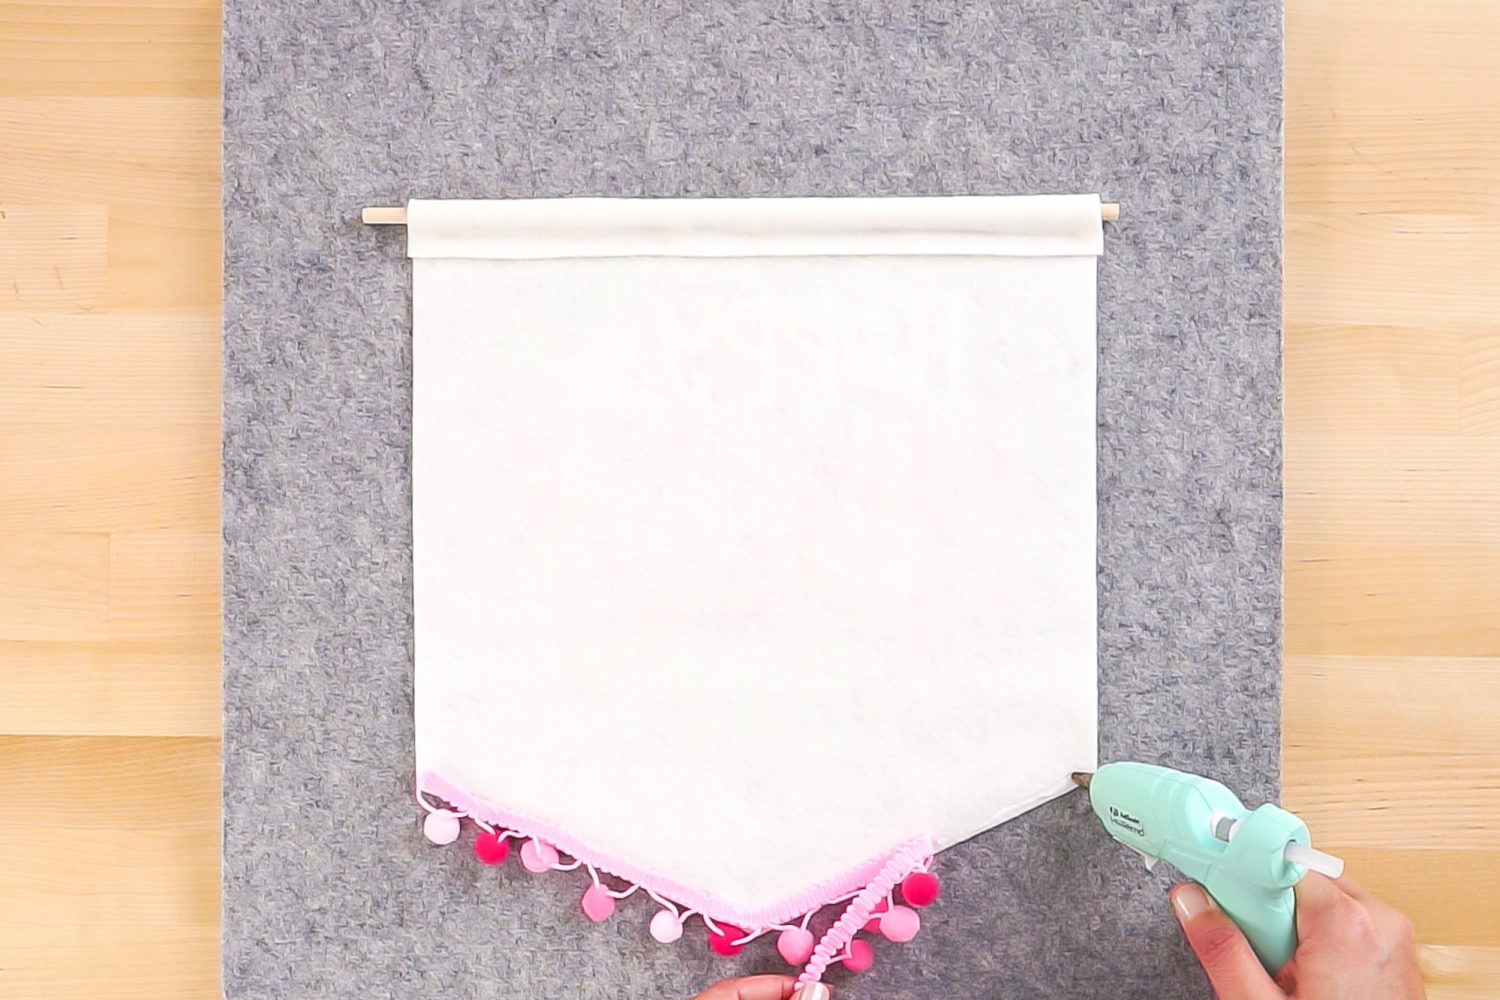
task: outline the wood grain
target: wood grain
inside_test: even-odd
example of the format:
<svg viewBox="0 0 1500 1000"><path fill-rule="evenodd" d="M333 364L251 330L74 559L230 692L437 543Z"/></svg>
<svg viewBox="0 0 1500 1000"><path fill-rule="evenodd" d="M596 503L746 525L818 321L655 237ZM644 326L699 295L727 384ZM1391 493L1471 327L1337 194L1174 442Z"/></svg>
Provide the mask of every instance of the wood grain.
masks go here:
<svg viewBox="0 0 1500 1000"><path fill-rule="evenodd" d="M218 494L219 359L218 0L0 0L0 655L0 997L203 998L218 995L219 611Z"/></svg>
<svg viewBox="0 0 1500 1000"><path fill-rule="evenodd" d="M1500 87L1500 6L1456 0L1408 0L1372 5L1346 0L1290 0L1286 13L1285 468L1284 798L1312 827L1319 845L1347 856L1350 874L1410 915L1424 944L1423 963L1433 1000L1500 996L1500 651L1500 283L1495 277L1500 228Z"/></svg>
<svg viewBox="0 0 1500 1000"><path fill-rule="evenodd" d="M74 312L100 309L106 296L107 244L107 214L102 206L78 205L34 205L9 203L0 205L0 274L9 288L0 288L0 310L33 314L57 310Z"/></svg>
<svg viewBox="0 0 1500 1000"><path fill-rule="evenodd" d="M0 6L0 96L68 96L97 97L188 96L215 99L219 91L219 5L195 0L52 0L48 2L8 2Z"/></svg>
<svg viewBox="0 0 1500 1000"><path fill-rule="evenodd" d="M5 915L6 934L0 935L0 997L98 996L212 997L217 980L218 739L186 738L8 736L0 739L0 838L7 864L0 867L0 913Z"/></svg>
<svg viewBox="0 0 1500 1000"><path fill-rule="evenodd" d="M216 634L173 639L154 637L133 642L114 639L81 641L76 637L64 641L0 640L0 689L0 733L33 735L186 736L217 737L221 730L219 711L220 694L219 649Z"/></svg>
<svg viewBox="0 0 1500 1000"><path fill-rule="evenodd" d="M110 535L101 533L15 532L0 535L0 640L104 639L109 633L110 563Z"/></svg>
<svg viewBox="0 0 1500 1000"><path fill-rule="evenodd" d="M219 332L217 314L197 309L178 313L20 314L0 311L0 424L134 426L147 435L151 426L184 423L218 427Z"/></svg>
<svg viewBox="0 0 1500 1000"><path fill-rule="evenodd" d="M1422 951L1422 964L1429 1000L1493 1000L1497 996L1496 985L1500 983L1500 948L1479 948L1444 946L1423 946Z"/></svg>
<svg viewBox="0 0 1500 1000"><path fill-rule="evenodd" d="M219 434L215 425L165 423L146 425L22 422L0 422L0 479L7 487L0 495L0 531L111 531L175 529L217 530Z"/></svg>
<svg viewBox="0 0 1500 1000"><path fill-rule="evenodd" d="M23 97L0 97L0 126L6 133L5 157L0 157L0 191L8 203L115 209L124 206L157 206L188 210L216 210L218 203L218 173L219 101L212 98L160 97L58 97L39 95ZM188 302L201 303L207 289L185 286L179 290Z"/></svg>
<svg viewBox="0 0 1500 1000"><path fill-rule="evenodd" d="M0 858L0 997L198 998L218 995L218 499L219 105L217 0L0 0L0 422ZM1500 5L1457 0L1289 0L1287 21L1285 348L1286 422L1286 803L1310 819L1321 845L1348 855L1351 872L1413 916L1433 1000L1475 1000L1500 994L1500 516L1500 282L1494 281L1500 214Z"/></svg>

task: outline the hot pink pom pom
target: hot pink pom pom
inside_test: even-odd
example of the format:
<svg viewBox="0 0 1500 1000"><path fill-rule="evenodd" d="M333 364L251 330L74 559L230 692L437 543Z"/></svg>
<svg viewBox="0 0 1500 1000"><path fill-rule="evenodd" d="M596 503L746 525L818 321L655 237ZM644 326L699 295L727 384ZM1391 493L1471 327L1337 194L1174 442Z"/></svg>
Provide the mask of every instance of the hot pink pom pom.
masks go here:
<svg viewBox="0 0 1500 1000"><path fill-rule="evenodd" d="M909 906L924 907L931 905L938 897L940 890L940 883L936 876L926 872L914 872L906 877L901 884L901 892L904 900Z"/></svg>
<svg viewBox="0 0 1500 1000"><path fill-rule="evenodd" d="M507 858L509 851L509 845L508 840L502 838L499 832L482 830L475 838L473 849L476 859L486 865L496 865L501 863Z"/></svg>
<svg viewBox="0 0 1500 1000"><path fill-rule="evenodd" d="M880 932L889 940L900 943L911 941L920 930L920 918L914 909L898 905L882 916L880 923Z"/></svg>
<svg viewBox="0 0 1500 1000"><path fill-rule="evenodd" d="M594 922L601 922L611 916L615 910L616 905L615 901L603 887L596 884L589 887L582 896L581 903L582 910L589 919Z"/></svg>
<svg viewBox="0 0 1500 1000"><path fill-rule="evenodd" d="M660 943L669 944L675 942L682 936L683 930L681 922L671 910L662 909L653 916L649 926L652 937Z"/></svg>
<svg viewBox="0 0 1500 1000"><path fill-rule="evenodd" d="M849 943L848 953L843 960L844 967L850 972L859 973L868 970L873 963L874 954L872 946L866 941L859 939L855 939Z"/></svg>
<svg viewBox="0 0 1500 1000"><path fill-rule="evenodd" d="M734 943L740 938L745 936L746 931L733 925L722 923L717 923L718 933L710 931L708 937L708 943L712 951L722 956L732 956L743 950L743 946Z"/></svg>
<svg viewBox="0 0 1500 1000"><path fill-rule="evenodd" d="M439 810L428 814L423 823L423 831L426 838L434 844L443 845L451 844L458 839L460 832L460 822L458 816L448 810Z"/></svg>
<svg viewBox="0 0 1500 1000"><path fill-rule="evenodd" d="M522 846L520 854L523 867L528 871L534 873L541 873L549 870L559 862L558 851L551 845L533 838L526 841Z"/></svg>
<svg viewBox="0 0 1500 1000"><path fill-rule="evenodd" d="M794 966L802 965L808 962L812 955L815 945L815 940L812 932L800 927L794 927L781 932L777 940L777 950L785 961Z"/></svg>

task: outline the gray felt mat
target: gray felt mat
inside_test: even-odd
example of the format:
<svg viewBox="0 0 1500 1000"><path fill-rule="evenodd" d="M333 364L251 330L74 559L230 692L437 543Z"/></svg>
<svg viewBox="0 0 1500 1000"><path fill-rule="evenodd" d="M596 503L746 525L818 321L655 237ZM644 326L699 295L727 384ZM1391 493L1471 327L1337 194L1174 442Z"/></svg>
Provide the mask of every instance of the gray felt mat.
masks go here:
<svg viewBox="0 0 1500 1000"><path fill-rule="evenodd" d="M783 968L767 939L732 961L711 956L695 934L664 948L646 935L647 908L633 899L597 928L580 917L577 879L481 868L464 848L434 850L421 839L411 796L410 294L402 231L361 228L358 208L421 197L882 195L1101 191L1125 206L1100 261L1099 505L1101 758L1158 761L1215 775L1256 802L1278 790L1280 472L1279 467L1280 7L1274 0L934 2L930 0L613 0L376 3L371 0L227 0L225 14L224 702L225 728L224 978L229 997L442 997L685 998L717 976ZM1165 873L1146 874L1070 796L940 856L946 892L911 945L880 944L870 973L832 979L841 997L1208 997L1168 910Z"/></svg>

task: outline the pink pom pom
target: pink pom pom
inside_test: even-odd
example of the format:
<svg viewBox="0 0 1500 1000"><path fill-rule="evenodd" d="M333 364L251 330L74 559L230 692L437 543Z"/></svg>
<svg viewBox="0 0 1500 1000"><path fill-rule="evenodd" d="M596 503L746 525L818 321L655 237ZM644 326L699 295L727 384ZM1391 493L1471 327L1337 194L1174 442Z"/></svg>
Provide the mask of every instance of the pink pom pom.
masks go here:
<svg viewBox="0 0 1500 1000"><path fill-rule="evenodd" d="M507 858L509 851L509 843L497 831L481 831L475 838L473 849L476 859L486 865L496 865L501 863Z"/></svg>
<svg viewBox="0 0 1500 1000"><path fill-rule="evenodd" d="M559 863L558 853L553 846L534 838L526 841L522 846L520 854L523 867L528 871L534 873L543 873Z"/></svg>
<svg viewBox="0 0 1500 1000"><path fill-rule="evenodd" d="M649 926L650 932L653 938L660 943L669 944L675 942L682 936L683 930L681 922L671 910L662 909L653 916Z"/></svg>
<svg viewBox="0 0 1500 1000"><path fill-rule="evenodd" d="M844 967L852 973L860 973L870 968L873 963L874 954L872 946L866 941L859 939L855 939L849 943L848 952L843 961Z"/></svg>
<svg viewBox="0 0 1500 1000"><path fill-rule="evenodd" d="M814 935L804 928L794 927L781 932L777 940L777 950L785 961L794 966L802 965L808 962L812 955L815 945Z"/></svg>
<svg viewBox="0 0 1500 1000"><path fill-rule="evenodd" d="M880 928L880 915L886 912L888 908L888 904L886 900L880 899L871 910L872 915L871 919L867 921L863 928L864 932L874 933L878 932Z"/></svg>
<svg viewBox="0 0 1500 1000"><path fill-rule="evenodd" d="M938 897L940 890L940 883L936 876L926 872L914 872L906 877L901 884L902 897L909 906L924 907L931 905Z"/></svg>
<svg viewBox="0 0 1500 1000"><path fill-rule="evenodd" d="M905 906L898 905L894 907L880 919L880 932L889 940L900 943L909 942L915 937L920 928L920 918L916 911Z"/></svg>
<svg viewBox="0 0 1500 1000"><path fill-rule="evenodd" d="M589 887L582 896L581 905L584 914L593 922L602 922L614 913L616 906L615 901L603 886L595 884Z"/></svg>
<svg viewBox="0 0 1500 1000"><path fill-rule="evenodd" d="M708 937L708 943L712 951L721 956L731 956L737 954L743 950L743 946L734 943L746 933L743 929L724 923L717 923L718 932L710 931Z"/></svg>
<svg viewBox="0 0 1500 1000"><path fill-rule="evenodd" d="M448 810L439 810L428 814L423 823L423 831L426 838L431 842L438 845L449 845L458 839L460 832L460 822L458 816Z"/></svg>

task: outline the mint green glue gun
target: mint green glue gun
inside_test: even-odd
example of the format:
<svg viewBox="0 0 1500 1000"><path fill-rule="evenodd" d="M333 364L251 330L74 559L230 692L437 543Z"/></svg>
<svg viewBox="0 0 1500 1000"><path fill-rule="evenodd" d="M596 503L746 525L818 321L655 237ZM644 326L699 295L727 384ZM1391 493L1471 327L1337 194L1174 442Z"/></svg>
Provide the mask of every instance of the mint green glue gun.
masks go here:
<svg viewBox="0 0 1500 1000"><path fill-rule="evenodd" d="M1105 765L1093 774L1074 773L1073 779L1088 792L1093 810L1112 836L1143 856L1148 870L1164 860L1202 887L1244 933L1267 971L1273 974L1293 955L1297 945L1293 886L1311 869L1334 879L1342 875L1343 861L1311 847L1308 828L1298 817L1270 803L1250 811L1220 782L1154 765L1124 762Z"/></svg>

